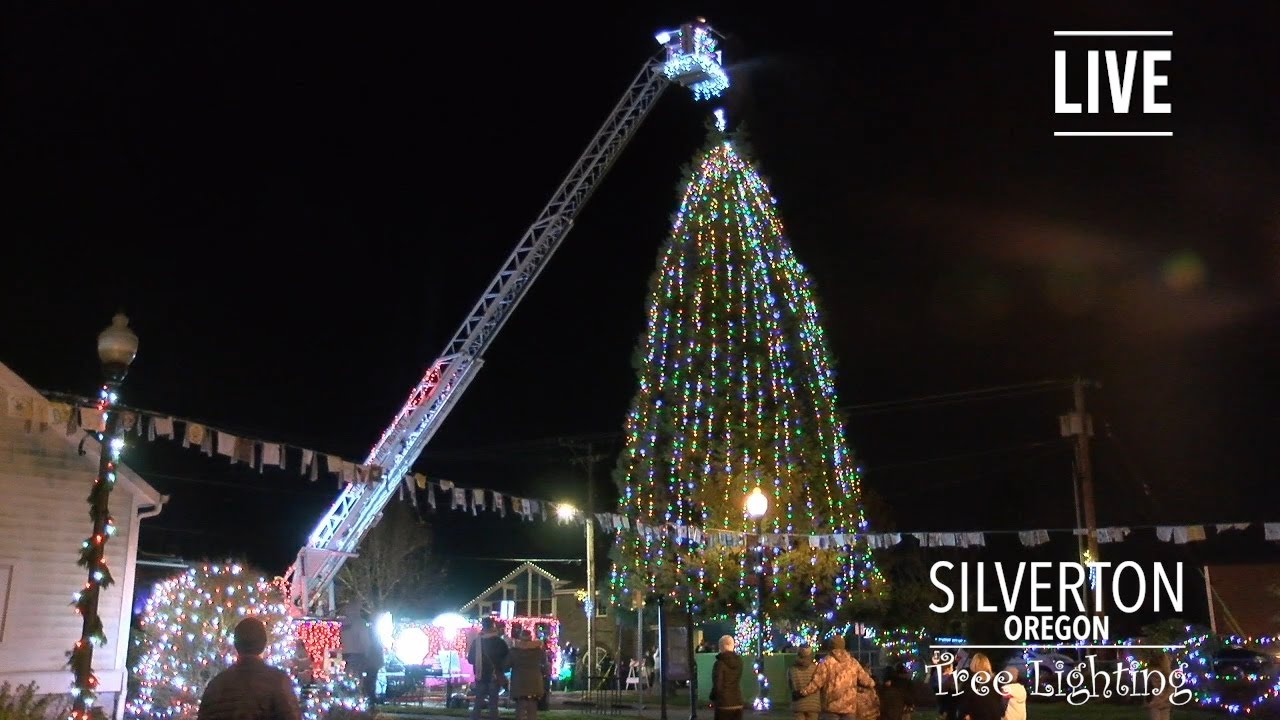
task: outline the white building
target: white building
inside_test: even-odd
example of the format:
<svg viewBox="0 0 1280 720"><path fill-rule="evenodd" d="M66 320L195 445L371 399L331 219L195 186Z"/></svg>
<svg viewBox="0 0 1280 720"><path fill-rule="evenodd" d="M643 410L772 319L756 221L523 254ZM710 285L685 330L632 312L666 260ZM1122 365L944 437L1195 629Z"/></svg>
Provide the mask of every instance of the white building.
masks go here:
<svg viewBox="0 0 1280 720"><path fill-rule="evenodd" d="M52 408L32 387L0 363L0 684L21 685L34 682L43 694L64 694L73 682L66 655L81 634L81 618L72 607L73 594L85 584L86 570L77 564L81 544L91 532L87 498L99 465L99 445L80 431L68 436L65 425L55 427ZM103 592L99 610L109 642L95 651L93 666L100 680L99 704L122 719L127 674L126 663L140 521L157 514L167 499L123 465L109 503L118 530L107 545L106 560L116 582Z"/></svg>

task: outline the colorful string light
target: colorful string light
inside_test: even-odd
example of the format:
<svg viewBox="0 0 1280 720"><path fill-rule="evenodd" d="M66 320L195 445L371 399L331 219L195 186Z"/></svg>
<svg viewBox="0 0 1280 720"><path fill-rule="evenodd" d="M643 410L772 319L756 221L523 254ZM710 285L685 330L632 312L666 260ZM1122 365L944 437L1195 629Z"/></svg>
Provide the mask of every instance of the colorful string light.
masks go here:
<svg viewBox="0 0 1280 720"><path fill-rule="evenodd" d="M132 671L139 682L138 692L126 704L126 716L132 720L159 720L194 716L205 688L215 675L232 665L237 657L232 643L234 627L245 617L257 617L267 625L270 642L262 657L265 662L288 672L294 680L295 691L303 695L299 680L300 668L311 661L310 650L299 637L299 624L291 616L285 599L276 583L247 574L239 564L203 565L157 585L141 617L140 656ZM337 704L350 709L364 708L353 679L339 676L308 690L303 703L308 720L315 720L330 707Z"/></svg>
<svg viewBox="0 0 1280 720"><path fill-rule="evenodd" d="M94 706L99 680L92 668L94 646L104 646L107 639L98 609L101 592L114 581L105 557L106 542L115 534L116 527L109 509L110 495L115 485L119 458L125 443L120 434L119 416L114 410L118 397L116 390L120 379L112 379L101 386L96 410L103 419L105 432L93 433L100 446L99 470L88 497L93 528L90 536L81 543L78 564L87 569L87 579L82 589L73 595L73 607L82 617L82 632L69 654L69 664L75 677L71 691L74 701L69 716L70 720L86 720L99 714Z"/></svg>
<svg viewBox="0 0 1280 720"><path fill-rule="evenodd" d="M788 243L768 187L730 139L713 130L711 143L699 154L651 285L646 331L639 349L639 389L626 422L626 446L618 468L621 514L649 525L674 525L755 534L755 522L745 518L743 502L753 487L764 488L770 508L763 520L764 533L849 533L848 543L838 547L786 546L765 549L766 616L821 616L829 621L883 600L883 582L865 542L851 536L868 530L859 499L860 472L847 448L843 423L838 415L833 370L811 283ZM630 532L619 534L611 578L613 603L630 607L653 592L668 593L681 602L692 598L694 610L746 611L752 608L755 548L698 546L687 533Z"/></svg>
<svg viewBox="0 0 1280 720"><path fill-rule="evenodd" d="M1274 658L1280 658L1280 636L1253 637L1249 636L1201 634L1188 639L1183 650L1173 651L1174 665L1183 667L1198 704L1203 707L1226 712L1235 715L1251 715L1273 709L1280 697L1280 680L1274 675L1219 675L1214 670L1214 655L1225 648L1256 648ZM1232 688L1232 700L1224 694L1224 685Z"/></svg>
<svg viewBox="0 0 1280 720"><path fill-rule="evenodd" d="M690 85L696 100L710 99L721 95L729 86L729 79L722 66L722 56L715 35L704 25L692 25L687 28L692 34L691 38L683 37L684 30L666 34L667 58L663 65L663 72L669 79L679 80L691 77L702 77L703 79Z"/></svg>

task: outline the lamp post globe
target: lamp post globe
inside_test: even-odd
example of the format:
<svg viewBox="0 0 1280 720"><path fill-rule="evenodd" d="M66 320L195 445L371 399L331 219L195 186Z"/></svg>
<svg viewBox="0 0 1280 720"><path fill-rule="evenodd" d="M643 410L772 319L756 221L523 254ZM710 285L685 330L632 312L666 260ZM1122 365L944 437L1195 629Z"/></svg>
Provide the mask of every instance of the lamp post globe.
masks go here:
<svg viewBox="0 0 1280 720"><path fill-rule="evenodd" d="M108 379L114 382L119 382L123 380L138 351L139 343L138 336L128 327L128 318L122 313L117 313L114 317L111 325L100 333L97 340L98 355Z"/></svg>
<svg viewBox="0 0 1280 720"><path fill-rule="evenodd" d="M745 509L748 517L757 520L761 519L767 513L769 505L769 499L758 486L746 497Z"/></svg>

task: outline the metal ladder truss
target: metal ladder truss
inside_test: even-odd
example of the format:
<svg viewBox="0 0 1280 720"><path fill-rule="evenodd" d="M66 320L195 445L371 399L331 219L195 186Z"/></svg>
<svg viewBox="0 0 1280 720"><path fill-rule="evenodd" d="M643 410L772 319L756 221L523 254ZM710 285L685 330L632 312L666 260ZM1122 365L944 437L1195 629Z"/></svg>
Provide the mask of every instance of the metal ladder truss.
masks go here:
<svg viewBox="0 0 1280 720"><path fill-rule="evenodd" d="M482 355L543 269L571 228L578 214L672 80L692 89L701 100L710 75L718 83L724 77L715 48L713 64L706 59L706 43L692 49L688 41L691 32L707 33L705 23L685 25L680 30L658 36L666 47L663 54L646 62L535 222L528 229L446 347L442 356L430 367L367 457L366 464L383 469L380 479L366 484L348 484L321 520L285 576L293 608L304 614L318 603L348 557L354 553L445 418L483 365ZM698 64L710 68L708 73L690 73L689 53L698 52Z"/></svg>

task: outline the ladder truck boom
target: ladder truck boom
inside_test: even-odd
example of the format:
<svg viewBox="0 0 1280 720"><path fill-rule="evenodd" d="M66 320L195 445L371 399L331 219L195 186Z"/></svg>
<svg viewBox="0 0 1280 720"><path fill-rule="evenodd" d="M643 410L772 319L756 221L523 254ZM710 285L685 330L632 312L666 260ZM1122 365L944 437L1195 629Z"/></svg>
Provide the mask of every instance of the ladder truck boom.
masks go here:
<svg viewBox="0 0 1280 720"><path fill-rule="evenodd" d="M330 588L345 560L353 555L429 441L484 363L481 357L566 235L587 200L672 81L691 89L698 100L714 98L728 88L728 78L722 66L715 33L702 18L671 31L659 32L655 37L665 51L647 61L536 220L530 226L441 354L413 389L408 400L371 450L365 464L381 470L366 483L349 483L330 507L285 575L293 612L306 615Z"/></svg>

